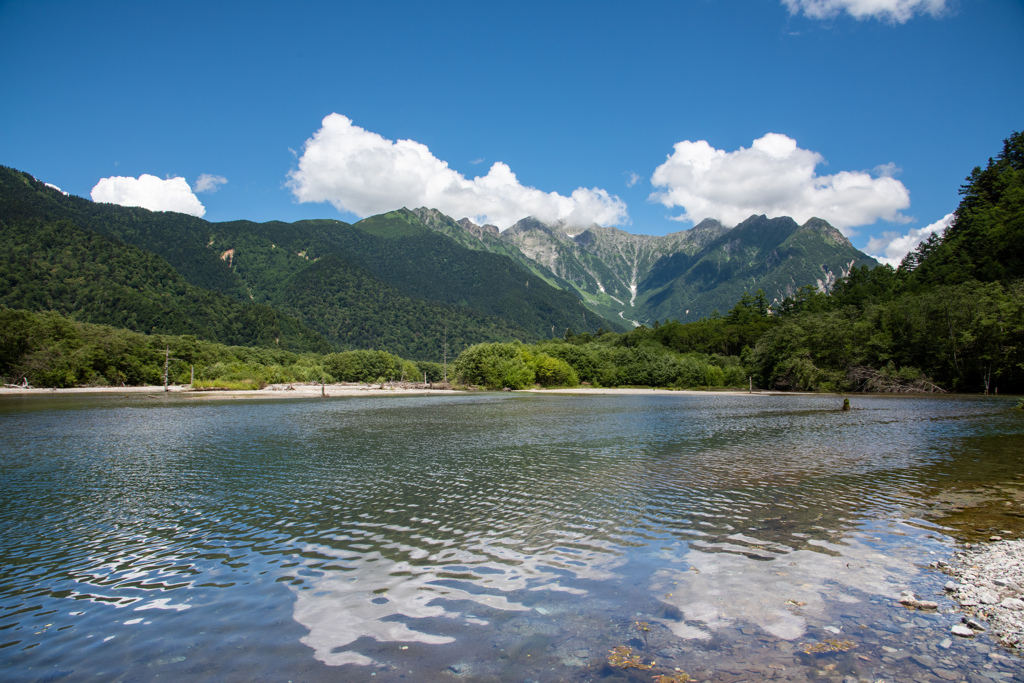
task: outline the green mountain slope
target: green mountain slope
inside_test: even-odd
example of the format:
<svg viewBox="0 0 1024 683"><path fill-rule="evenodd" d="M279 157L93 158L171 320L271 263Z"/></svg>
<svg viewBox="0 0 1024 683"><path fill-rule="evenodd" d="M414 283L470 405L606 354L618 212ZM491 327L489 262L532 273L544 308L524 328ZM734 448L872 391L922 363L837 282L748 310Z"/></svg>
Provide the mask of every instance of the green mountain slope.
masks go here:
<svg viewBox="0 0 1024 683"><path fill-rule="evenodd" d="M789 218L770 219L755 216L731 230L710 218L689 230L662 236L635 235L613 228L594 226L570 235L562 225L548 225L532 218L523 219L498 235L466 221L450 222L442 228L446 234L461 232L461 241L491 250L517 250L558 285L575 290L592 311L624 323L647 324L666 319L693 320L729 309L746 292L764 289L770 300L782 300L808 284L825 291L853 266L878 264L873 259L853 248L843 235L820 219L812 219L801 227Z"/></svg>
<svg viewBox="0 0 1024 683"><path fill-rule="evenodd" d="M329 255L318 260L285 283L275 301L282 311L295 315L342 348L383 349L405 358L441 362L446 344L449 361L466 348L476 343L529 338L527 332L498 318L481 315L465 308L404 296L394 288L380 282L368 273L348 266L335 255Z"/></svg>
<svg viewBox="0 0 1024 683"><path fill-rule="evenodd" d="M239 222L211 224L211 248L229 263L255 300L277 305L286 280L325 256L335 256L340 264L363 270L396 293L444 305L462 307L467 314L498 319L487 324L493 329L515 330L521 339L559 336L568 327L583 331L595 331L612 323L588 312L574 292L557 289L504 254L470 249L425 224L415 212L403 209L368 218L352 225L336 221L302 221L292 224Z"/></svg>
<svg viewBox="0 0 1024 683"><path fill-rule="evenodd" d="M804 286L813 285L824 292L854 267L878 265L875 260L855 249L843 235L824 221L814 218L801 226L788 217L769 219L762 215L752 217L722 235L694 255L672 255L655 265L641 287L643 294L641 315L648 320L673 318L685 322L710 315L714 310L724 313L745 293L763 289L770 301L780 302Z"/></svg>
<svg viewBox="0 0 1024 683"><path fill-rule="evenodd" d="M380 241L389 239L386 222L370 222L364 232L338 220L311 220L291 224L280 222L256 223L245 221L211 224L210 248L231 267L255 302L266 304L297 318L340 348L388 350L405 358L441 361L446 337L450 357L473 343L534 338L533 333L496 316L486 316L466 307L414 297L380 279L368 269L356 264L362 256L345 246L345 233L355 240L373 239L380 247Z"/></svg>
<svg viewBox="0 0 1024 683"><path fill-rule="evenodd" d="M68 220L46 223L24 219L14 223L0 219L0 304L9 308L39 311L56 311L82 322L105 324L140 332L183 335L188 334L230 345L267 346L300 351L329 352L333 347L321 336L295 320L264 304L245 304L224 295L191 285L161 257L77 226Z"/></svg>
<svg viewBox="0 0 1024 683"><path fill-rule="evenodd" d="M478 226L467 218L456 221L437 210L421 207L412 211L425 226L450 238L466 248L477 251L484 251L508 257L526 271L532 273L555 288L570 291L574 289L572 285L556 275L537 261L528 257L514 245L502 239L498 227L491 225Z"/></svg>
<svg viewBox="0 0 1024 683"><path fill-rule="evenodd" d="M165 327L155 326L152 301L160 287L142 278L138 295L124 295L120 312L106 304L78 309L85 280L69 278L60 309L83 320L177 333L189 332L168 324L196 320L198 335L237 344L242 336L225 337L212 321L225 310L223 303L208 304L210 289L243 304L259 304L246 315L283 311L305 323L307 335L314 329L342 348L382 348L407 357L440 359L448 329L448 351L458 353L462 344L518 338L526 340L561 335L566 328L594 331L610 324L587 310L573 293L557 289L504 255L469 249L425 226L414 213L403 210L365 219L354 226L335 220L303 221L294 224L239 221L217 224L180 214L100 204L65 195L23 173L0 166L0 219L7 224L67 222L78 230L155 254L163 265L157 278L175 277L207 292L187 294L211 308L207 318L190 313L172 314L168 303L160 304ZM95 265L115 258L119 247L105 246L102 255L88 253L100 243L79 237L78 261ZM40 297L29 302L21 290L7 305L48 306ZM22 273L40 279L45 273L28 269ZM251 338L272 341L277 337L264 335ZM133 253L132 259L143 260L142 252Z"/></svg>
<svg viewBox="0 0 1024 683"><path fill-rule="evenodd" d="M615 328L627 329L633 326L639 282L645 278L653 264L665 256L680 253L693 254L726 229L715 221L706 221L692 230L658 237L632 234L620 230L595 225L570 235L562 225L548 225L533 218L525 218L500 234L494 226L475 226L469 219L427 222L430 226L474 248L507 254L557 287L576 292L590 310L615 322Z"/></svg>
<svg viewBox="0 0 1024 683"><path fill-rule="evenodd" d="M0 166L0 221L36 220L45 223L67 219L80 227L160 255L191 284L241 299L247 299L243 285L206 245L209 222L176 212L153 212L145 209L97 203L77 196L63 194L27 174L4 166Z"/></svg>

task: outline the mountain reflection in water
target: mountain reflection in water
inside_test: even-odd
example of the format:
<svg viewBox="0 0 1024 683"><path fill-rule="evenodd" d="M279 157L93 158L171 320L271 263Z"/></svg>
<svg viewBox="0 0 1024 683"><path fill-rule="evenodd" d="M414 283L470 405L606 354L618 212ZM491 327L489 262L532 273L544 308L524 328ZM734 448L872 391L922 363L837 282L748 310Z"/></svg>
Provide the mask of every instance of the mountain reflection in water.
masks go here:
<svg viewBox="0 0 1024 683"><path fill-rule="evenodd" d="M965 480L981 487L1023 470L1024 430L1011 400L976 397L854 397L851 412L838 411L841 399L823 396L651 396L494 395L241 402L66 397L3 399L0 414L8 440L1 458L0 674L5 680L152 679L453 680L601 680L622 673L605 665L609 649L627 644L657 666L639 677L685 669L698 680L810 680L820 676L866 677L963 676L988 663L990 674L1015 669L985 655L986 638L939 647L956 615L908 612L893 601L907 587L941 601L944 576L926 566L951 552L948 530L924 518L925 505ZM850 651L810 655L804 649L831 637Z"/></svg>

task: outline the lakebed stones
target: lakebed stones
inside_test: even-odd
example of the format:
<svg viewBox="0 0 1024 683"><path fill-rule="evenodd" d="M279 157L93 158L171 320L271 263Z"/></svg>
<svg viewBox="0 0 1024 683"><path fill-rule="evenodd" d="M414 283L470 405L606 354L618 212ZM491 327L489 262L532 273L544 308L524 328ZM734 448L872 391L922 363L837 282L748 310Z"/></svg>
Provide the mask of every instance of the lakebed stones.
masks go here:
<svg viewBox="0 0 1024 683"><path fill-rule="evenodd" d="M925 610L938 610L938 602L919 599L912 591L904 591L899 598L899 602L904 605L911 608Z"/></svg>

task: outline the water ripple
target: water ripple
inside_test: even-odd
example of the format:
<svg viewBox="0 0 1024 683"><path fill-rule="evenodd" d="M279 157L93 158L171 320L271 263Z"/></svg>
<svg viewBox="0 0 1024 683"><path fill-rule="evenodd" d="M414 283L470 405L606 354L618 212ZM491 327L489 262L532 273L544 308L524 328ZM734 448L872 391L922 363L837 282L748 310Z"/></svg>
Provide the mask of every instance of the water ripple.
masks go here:
<svg viewBox="0 0 1024 683"><path fill-rule="evenodd" d="M549 629L550 616L592 629L609 614L632 616L634 602L683 615L663 622L679 638L705 638L746 618L778 638L795 638L828 612L824 577L856 562L865 568L843 586L845 595L885 593L897 585L889 576L916 572L911 562L878 559L905 541L876 525L902 522L905 509L973 453L960 445L970 434L1018 433L987 401L863 398L846 414L828 397L668 397L471 396L455 398L229 403L58 400L0 405L5 433L23 435L0 454L0 673L73 663L76 672L107 673L108 647L132 627L131 655L119 670L140 678L139 661L170 661L165 643L191 644L199 671L214 675L223 650L194 635L232 614L228 634L247 634L257 648L306 647L321 664L393 666L396 645L488 649L513 629ZM791 566L781 590L805 596L806 609L798 616L761 594ZM299 633L282 641L252 629L274 616L280 634L285 612ZM706 603L717 590L741 596L733 612ZM905 534L941 533L916 521ZM288 650L286 675L303 652ZM159 621L160 637L138 630Z"/></svg>

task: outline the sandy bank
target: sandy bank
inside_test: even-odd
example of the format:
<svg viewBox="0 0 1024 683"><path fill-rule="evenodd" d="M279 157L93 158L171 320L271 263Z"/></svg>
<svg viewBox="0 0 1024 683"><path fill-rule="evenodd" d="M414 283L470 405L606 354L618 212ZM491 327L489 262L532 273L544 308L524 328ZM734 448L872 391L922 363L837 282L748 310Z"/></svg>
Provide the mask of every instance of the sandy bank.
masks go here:
<svg viewBox="0 0 1024 683"><path fill-rule="evenodd" d="M376 385L343 383L326 385L293 383L269 386L260 390L193 390L187 385L168 386L166 393L188 399L276 399L353 396L415 395L450 395L464 393L457 390L409 385ZM165 391L163 386L142 386L138 387L97 387L52 389L42 388L0 388L0 396L95 395L120 395L143 394L153 396L163 395Z"/></svg>
<svg viewBox="0 0 1024 683"><path fill-rule="evenodd" d="M292 383L272 385L260 390L193 390L187 385L172 385L167 388L167 392L187 398L206 399L245 398L302 398L319 397L322 393L328 397L402 395L443 395L466 394L465 390L449 389L405 383L377 385L350 383L327 384L322 390L319 384ZM782 396L806 395L829 396L833 394L823 394L792 392L732 390L728 391L682 390L643 388L609 388L577 387L571 388L517 390L513 393L537 394L604 395L713 396ZM29 396L91 394L95 395L110 394L122 395L133 394L160 395L165 393L163 386L136 386L132 387L92 387L52 389L48 388L20 388L0 387L0 396Z"/></svg>
<svg viewBox="0 0 1024 683"><path fill-rule="evenodd" d="M538 389L529 389L519 390L515 393L562 394L595 395L660 395L727 396L750 395L754 396L777 395L793 396L798 395L808 395L829 396L833 394L827 394L808 392L784 392L755 390L751 392L744 390L686 390L643 388L609 388L578 387L574 388Z"/></svg>

